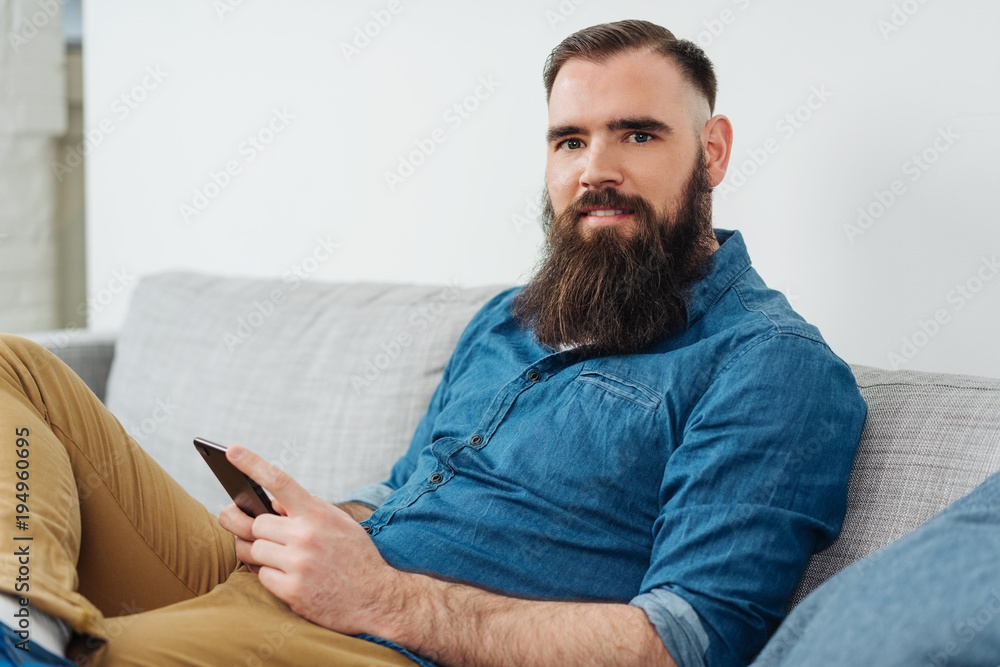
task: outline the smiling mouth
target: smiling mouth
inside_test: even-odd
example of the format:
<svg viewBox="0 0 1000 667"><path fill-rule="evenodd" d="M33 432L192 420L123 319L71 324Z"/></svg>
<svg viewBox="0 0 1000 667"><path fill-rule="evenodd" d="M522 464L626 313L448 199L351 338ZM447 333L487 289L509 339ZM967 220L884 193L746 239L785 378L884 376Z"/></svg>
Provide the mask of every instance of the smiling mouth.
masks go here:
<svg viewBox="0 0 1000 667"><path fill-rule="evenodd" d="M585 214L589 216L604 217L627 214L631 214L631 211L620 209L595 209L590 211L586 211Z"/></svg>
<svg viewBox="0 0 1000 667"><path fill-rule="evenodd" d="M633 214L632 210L624 209L602 208L589 209L582 212L582 219L589 225L609 225L622 223L630 219Z"/></svg>

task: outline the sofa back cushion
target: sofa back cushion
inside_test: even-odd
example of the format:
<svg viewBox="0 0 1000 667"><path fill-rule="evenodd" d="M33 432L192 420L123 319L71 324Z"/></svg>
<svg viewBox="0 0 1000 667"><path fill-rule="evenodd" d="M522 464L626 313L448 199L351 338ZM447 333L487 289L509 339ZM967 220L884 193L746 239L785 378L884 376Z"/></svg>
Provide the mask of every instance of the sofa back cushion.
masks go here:
<svg viewBox="0 0 1000 667"><path fill-rule="evenodd" d="M947 505L965 495L992 473L1000 469L1000 380L975 377L855 366L851 367L869 410L849 484L848 509L840 536L834 544L812 557L805 575L793 597L793 605L833 574L920 526Z"/></svg>
<svg viewBox="0 0 1000 667"><path fill-rule="evenodd" d="M332 500L363 484L383 481L392 464L404 452L462 330L481 305L504 287L475 287L321 283L227 278L174 272L145 278L137 287L117 343L107 389L106 404L135 439L179 482L214 513L231 502L190 442L195 435L227 445L240 443L258 452L294 476L313 493Z"/></svg>

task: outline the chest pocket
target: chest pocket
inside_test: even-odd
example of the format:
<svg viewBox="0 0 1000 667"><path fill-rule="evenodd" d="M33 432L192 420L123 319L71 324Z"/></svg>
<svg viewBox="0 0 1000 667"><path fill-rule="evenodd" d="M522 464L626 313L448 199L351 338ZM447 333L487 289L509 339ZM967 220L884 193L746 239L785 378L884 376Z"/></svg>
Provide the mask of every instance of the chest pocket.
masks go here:
<svg viewBox="0 0 1000 667"><path fill-rule="evenodd" d="M627 400L641 407L654 412L660 406L660 397L651 389L633 380L624 378L609 372L583 368L577 376L576 381L594 385L617 397Z"/></svg>

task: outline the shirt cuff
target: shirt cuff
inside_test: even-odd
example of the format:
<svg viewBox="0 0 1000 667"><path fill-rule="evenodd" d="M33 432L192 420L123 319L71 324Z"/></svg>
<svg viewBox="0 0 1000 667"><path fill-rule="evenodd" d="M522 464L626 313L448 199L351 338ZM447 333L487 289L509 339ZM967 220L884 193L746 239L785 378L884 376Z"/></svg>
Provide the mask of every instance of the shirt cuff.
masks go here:
<svg viewBox="0 0 1000 667"><path fill-rule="evenodd" d="M363 504L374 510L378 509L395 490L385 484L371 484L354 490L337 501L337 503L353 502Z"/></svg>
<svg viewBox="0 0 1000 667"><path fill-rule="evenodd" d="M688 602L676 594L662 588L658 588L632 599L630 604L643 610L657 631L666 648L679 667L705 667L705 657L709 643L709 639L695 610Z"/></svg>

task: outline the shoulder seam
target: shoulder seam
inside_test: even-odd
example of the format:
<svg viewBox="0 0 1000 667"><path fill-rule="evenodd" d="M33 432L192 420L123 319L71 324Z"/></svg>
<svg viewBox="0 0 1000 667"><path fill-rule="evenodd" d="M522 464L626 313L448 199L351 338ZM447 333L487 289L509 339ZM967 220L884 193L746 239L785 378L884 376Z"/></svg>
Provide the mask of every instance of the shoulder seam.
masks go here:
<svg viewBox="0 0 1000 667"><path fill-rule="evenodd" d="M846 363L834 354L825 341L801 333L796 331L783 330L776 325L772 331L759 337L751 343L739 351L719 372L717 377L720 377L729 371L733 365L744 356L761 345L775 338L782 336L788 336L797 338L811 342L819 345L841 363Z"/></svg>
<svg viewBox="0 0 1000 667"><path fill-rule="evenodd" d="M763 317L770 323L774 332L780 334L794 335L817 342L826 346L826 341L819 335L814 334L806 330L802 327L791 328L783 326L774 320L767 311L760 308L751 308L744 299L743 292L739 284L734 284L732 288L744 309L748 312L760 314ZM814 327L807 322L802 323L807 327Z"/></svg>

